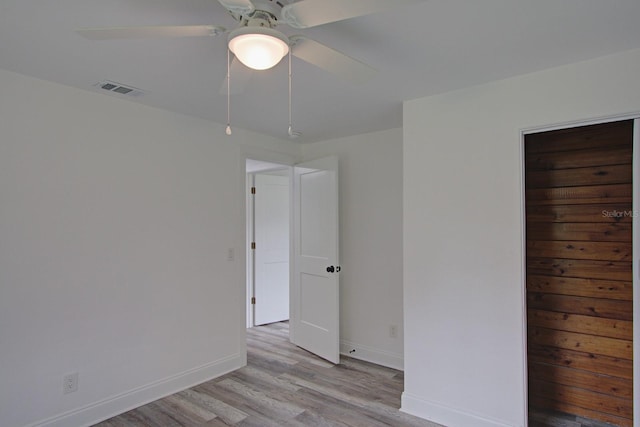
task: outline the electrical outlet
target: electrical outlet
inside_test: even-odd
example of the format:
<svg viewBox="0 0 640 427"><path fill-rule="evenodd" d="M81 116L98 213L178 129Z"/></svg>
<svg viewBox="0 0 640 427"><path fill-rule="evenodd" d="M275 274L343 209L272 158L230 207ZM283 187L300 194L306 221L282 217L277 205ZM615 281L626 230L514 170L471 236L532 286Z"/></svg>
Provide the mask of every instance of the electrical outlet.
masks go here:
<svg viewBox="0 0 640 427"><path fill-rule="evenodd" d="M68 374L63 377L63 393L66 394L70 393L75 392L78 390L78 383L79 373L75 372L75 373Z"/></svg>
<svg viewBox="0 0 640 427"><path fill-rule="evenodd" d="M227 257L227 261L234 261L235 257L235 253L234 248L228 248Z"/></svg>
<svg viewBox="0 0 640 427"><path fill-rule="evenodd" d="M395 325L390 325L389 328L389 336L392 338L397 338L397 326Z"/></svg>

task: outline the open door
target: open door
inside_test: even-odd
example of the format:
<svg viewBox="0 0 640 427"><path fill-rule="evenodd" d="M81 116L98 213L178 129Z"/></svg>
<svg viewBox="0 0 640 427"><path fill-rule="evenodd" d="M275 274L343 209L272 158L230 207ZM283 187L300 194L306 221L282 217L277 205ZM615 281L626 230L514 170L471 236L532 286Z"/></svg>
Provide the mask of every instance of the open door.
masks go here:
<svg viewBox="0 0 640 427"><path fill-rule="evenodd" d="M291 294L291 304L290 336L293 343L335 364L339 363L339 287L338 228L338 162L336 157L328 157L300 164L294 167L293 200L293 272Z"/></svg>

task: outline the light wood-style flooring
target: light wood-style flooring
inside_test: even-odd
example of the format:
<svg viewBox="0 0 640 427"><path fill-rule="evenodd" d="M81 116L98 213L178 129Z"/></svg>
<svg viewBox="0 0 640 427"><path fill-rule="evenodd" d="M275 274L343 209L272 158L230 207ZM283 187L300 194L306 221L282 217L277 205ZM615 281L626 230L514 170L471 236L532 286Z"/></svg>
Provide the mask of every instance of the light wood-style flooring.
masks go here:
<svg viewBox="0 0 640 427"><path fill-rule="evenodd" d="M376 427L380 426L437 427L436 424L399 412L401 393L403 389L403 372L346 357L341 358L341 365L333 365L289 343L287 322L248 329L248 366L231 373L127 412L96 425L100 427L123 427L140 426L155 427L210 426L274 427L289 426L335 426Z"/></svg>

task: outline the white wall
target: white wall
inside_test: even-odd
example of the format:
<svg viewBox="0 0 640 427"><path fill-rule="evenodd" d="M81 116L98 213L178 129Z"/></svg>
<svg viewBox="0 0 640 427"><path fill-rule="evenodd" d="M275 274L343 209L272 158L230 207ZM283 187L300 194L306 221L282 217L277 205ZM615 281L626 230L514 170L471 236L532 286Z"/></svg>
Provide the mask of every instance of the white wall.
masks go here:
<svg viewBox="0 0 640 427"><path fill-rule="evenodd" d="M12 427L30 425L83 425L226 372L245 364L244 311L244 177L242 173L245 155L259 145L259 152L299 152L293 144L235 129L233 137L224 136L224 127L95 93L85 92L0 70L0 425ZM62 376L71 372L79 372L79 390L71 394L62 394ZM235 248L236 261L227 261L227 248Z"/></svg>
<svg viewBox="0 0 640 427"><path fill-rule="evenodd" d="M402 406L405 411L451 426L521 426L525 424L525 373L523 281L523 258L521 158L521 130L624 114L640 112L640 50L637 50L432 97L406 102L404 110L404 300L405 326L405 389Z"/></svg>
<svg viewBox="0 0 640 427"><path fill-rule="evenodd" d="M343 269L340 274L341 302L341 352L348 354L350 350L355 349L351 356L399 369L403 368L402 271L402 129L384 131L304 145L301 149L306 160L335 154L339 158L340 263ZM389 336L389 325L396 325L398 331L396 339Z"/></svg>

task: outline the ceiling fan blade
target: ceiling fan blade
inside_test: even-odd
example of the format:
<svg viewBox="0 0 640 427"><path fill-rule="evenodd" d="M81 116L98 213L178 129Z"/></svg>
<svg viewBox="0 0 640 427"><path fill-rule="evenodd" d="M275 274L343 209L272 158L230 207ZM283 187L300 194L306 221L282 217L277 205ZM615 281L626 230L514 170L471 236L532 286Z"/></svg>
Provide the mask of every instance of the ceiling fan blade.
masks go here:
<svg viewBox="0 0 640 427"><path fill-rule="evenodd" d="M377 71L372 67L318 42L303 36L290 36L290 40L292 44L292 54L301 59L353 83L362 83L372 78L376 75Z"/></svg>
<svg viewBox="0 0 640 427"><path fill-rule="evenodd" d="M281 13L281 21L295 28L307 28L361 16L379 12L389 9L420 1L421 0L302 0L285 6L284 6Z"/></svg>
<svg viewBox="0 0 640 427"><path fill-rule="evenodd" d="M152 38L175 37L190 37L215 36L227 30L223 27L212 25L195 25L191 26L151 26L127 27L80 28L75 31L86 38L93 40L126 39Z"/></svg>
<svg viewBox="0 0 640 427"><path fill-rule="evenodd" d="M218 0L220 4L226 8L230 12L233 14L245 15L250 13L255 10L253 3L249 0Z"/></svg>
<svg viewBox="0 0 640 427"><path fill-rule="evenodd" d="M230 70L230 83L231 95L242 93L252 79L254 74L252 70L245 66L235 57L234 57L231 63ZM220 88L220 94L227 95L227 78L225 78Z"/></svg>

